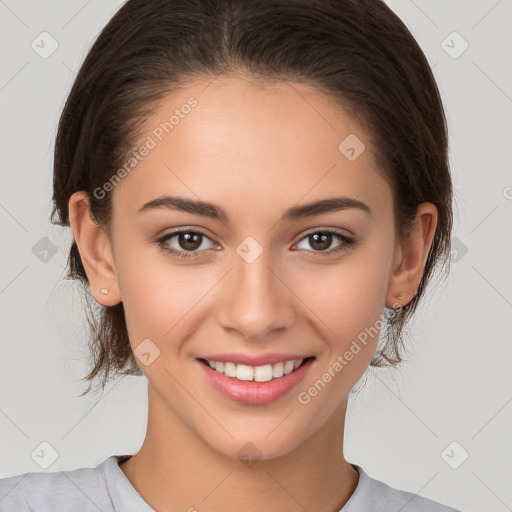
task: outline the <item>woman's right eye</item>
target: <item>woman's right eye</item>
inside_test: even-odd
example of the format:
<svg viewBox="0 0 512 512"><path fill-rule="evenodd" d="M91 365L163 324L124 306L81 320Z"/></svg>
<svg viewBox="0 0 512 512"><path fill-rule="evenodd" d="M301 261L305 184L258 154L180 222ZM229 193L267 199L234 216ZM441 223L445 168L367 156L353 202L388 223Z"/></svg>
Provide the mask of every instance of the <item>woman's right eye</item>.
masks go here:
<svg viewBox="0 0 512 512"><path fill-rule="evenodd" d="M203 233L190 230L178 230L169 233L155 241L163 251L180 258L192 258L196 257L196 254L203 244L204 240L212 240ZM176 238L174 247L167 242Z"/></svg>

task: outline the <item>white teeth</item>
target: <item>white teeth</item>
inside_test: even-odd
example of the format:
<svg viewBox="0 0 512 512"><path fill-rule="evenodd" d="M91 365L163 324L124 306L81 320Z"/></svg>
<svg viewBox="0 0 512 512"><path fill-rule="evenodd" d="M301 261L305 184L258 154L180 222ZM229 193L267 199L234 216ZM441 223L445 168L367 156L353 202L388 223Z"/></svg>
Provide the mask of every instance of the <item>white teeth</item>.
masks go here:
<svg viewBox="0 0 512 512"><path fill-rule="evenodd" d="M293 360L291 361L287 361L284 365L284 373L285 375L293 371L295 362Z"/></svg>
<svg viewBox="0 0 512 512"><path fill-rule="evenodd" d="M281 362L274 364L273 367L273 378L278 378L283 376L284 374L284 364Z"/></svg>
<svg viewBox="0 0 512 512"><path fill-rule="evenodd" d="M237 364L236 374L236 378L239 380L244 380L246 381L253 380L253 374L254 372L253 367L248 366L240 364L238 366Z"/></svg>
<svg viewBox="0 0 512 512"><path fill-rule="evenodd" d="M242 381L246 381L267 382L276 378L279 378L290 373L301 365L304 359L291 360L284 363L280 362L273 365L271 364L255 367L241 364L237 364L230 362L220 362L209 360L207 362L212 369L229 377L232 377Z"/></svg>
<svg viewBox="0 0 512 512"><path fill-rule="evenodd" d="M236 371L237 365L234 365L236 364L230 362L226 362L225 364L224 362L224 374L227 376L232 377L236 377Z"/></svg>
<svg viewBox="0 0 512 512"><path fill-rule="evenodd" d="M273 369L271 364L267 364L267 365L256 367L254 369L254 380L258 382L265 382L269 381L273 379Z"/></svg>

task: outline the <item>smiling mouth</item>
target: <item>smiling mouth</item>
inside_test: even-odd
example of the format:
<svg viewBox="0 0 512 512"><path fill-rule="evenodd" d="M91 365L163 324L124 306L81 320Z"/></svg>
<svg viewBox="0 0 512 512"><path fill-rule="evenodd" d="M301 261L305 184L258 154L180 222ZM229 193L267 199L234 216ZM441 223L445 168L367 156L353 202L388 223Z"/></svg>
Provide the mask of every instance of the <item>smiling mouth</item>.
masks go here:
<svg viewBox="0 0 512 512"><path fill-rule="evenodd" d="M212 370L227 377L240 381L259 382L267 382L277 380L294 372L310 360L315 359L314 355L303 359L293 360L272 364L268 364L256 367L230 362L225 362L211 361L201 358L197 359L202 363L207 366Z"/></svg>

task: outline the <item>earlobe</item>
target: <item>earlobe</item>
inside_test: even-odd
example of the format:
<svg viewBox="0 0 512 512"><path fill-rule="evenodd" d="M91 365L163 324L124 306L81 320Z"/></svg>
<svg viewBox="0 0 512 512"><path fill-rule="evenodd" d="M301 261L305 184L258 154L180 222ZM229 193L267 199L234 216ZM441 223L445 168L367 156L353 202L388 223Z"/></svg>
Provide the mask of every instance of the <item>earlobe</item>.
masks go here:
<svg viewBox="0 0 512 512"><path fill-rule="evenodd" d="M90 214L88 194L84 191L72 193L68 204L71 229L78 248L79 254L90 284L92 294L96 301L105 306L112 306L118 304L121 300L115 267L108 234L104 229L93 221Z"/></svg>
<svg viewBox="0 0 512 512"><path fill-rule="evenodd" d="M404 306L411 302L416 294L422 278L429 251L434 237L437 225L437 208L431 203L426 202L419 205L413 226L396 250L387 291L385 306L395 308Z"/></svg>

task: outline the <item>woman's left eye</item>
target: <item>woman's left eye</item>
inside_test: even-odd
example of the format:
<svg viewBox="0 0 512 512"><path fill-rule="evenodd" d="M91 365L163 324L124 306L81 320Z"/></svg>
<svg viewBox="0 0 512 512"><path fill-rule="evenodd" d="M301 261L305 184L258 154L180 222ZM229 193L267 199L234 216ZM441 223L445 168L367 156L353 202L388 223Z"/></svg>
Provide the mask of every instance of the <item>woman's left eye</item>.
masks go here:
<svg viewBox="0 0 512 512"><path fill-rule="evenodd" d="M173 231L155 241L163 251L181 258L188 258L195 257L198 250L202 247L205 240L212 242L208 236L200 232L189 230ZM341 233L327 229L309 233L300 240L299 244L306 240L313 248L313 251L305 249L309 252L317 253L313 257L321 257L330 255L346 249L355 244L355 240ZM333 248L329 248L336 237L341 242ZM174 247L169 242L174 239L178 247Z"/></svg>
<svg viewBox="0 0 512 512"><path fill-rule="evenodd" d="M317 250L309 251L312 252L314 257L322 257L331 255L347 249L355 244L355 240L337 231L327 229L325 230L319 230L308 234L300 240L302 241L307 241L311 247L315 247L316 245ZM341 242L333 248L329 249L330 248L334 238L338 238Z"/></svg>

